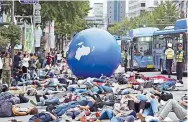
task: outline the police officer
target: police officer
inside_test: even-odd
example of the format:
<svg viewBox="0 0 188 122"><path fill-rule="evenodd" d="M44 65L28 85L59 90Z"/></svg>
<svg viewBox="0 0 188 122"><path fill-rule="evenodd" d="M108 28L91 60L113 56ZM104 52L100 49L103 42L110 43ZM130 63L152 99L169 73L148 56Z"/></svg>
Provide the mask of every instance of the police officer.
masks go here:
<svg viewBox="0 0 188 122"><path fill-rule="evenodd" d="M166 63L168 72L168 78L171 78L171 70L174 56L174 50L172 48L172 43L168 43L167 47L168 45L168 49L166 49L165 54Z"/></svg>
<svg viewBox="0 0 188 122"><path fill-rule="evenodd" d="M183 69L185 53L184 52L182 49L182 44L179 44L178 47L178 49L176 53L176 67L177 81L182 84L183 84L182 78L183 76Z"/></svg>
<svg viewBox="0 0 188 122"><path fill-rule="evenodd" d="M124 50L124 52L123 50L121 54L122 62L124 66L125 74L127 72L127 68L128 56L127 49Z"/></svg>

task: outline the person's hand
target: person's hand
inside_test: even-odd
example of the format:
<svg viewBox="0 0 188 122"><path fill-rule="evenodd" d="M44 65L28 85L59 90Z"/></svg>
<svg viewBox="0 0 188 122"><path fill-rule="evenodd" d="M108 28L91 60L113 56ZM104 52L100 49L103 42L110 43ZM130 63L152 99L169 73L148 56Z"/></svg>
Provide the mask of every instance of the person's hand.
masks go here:
<svg viewBox="0 0 188 122"><path fill-rule="evenodd" d="M122 113L119 113L115 116L119 117L123 115Z"/></svg>

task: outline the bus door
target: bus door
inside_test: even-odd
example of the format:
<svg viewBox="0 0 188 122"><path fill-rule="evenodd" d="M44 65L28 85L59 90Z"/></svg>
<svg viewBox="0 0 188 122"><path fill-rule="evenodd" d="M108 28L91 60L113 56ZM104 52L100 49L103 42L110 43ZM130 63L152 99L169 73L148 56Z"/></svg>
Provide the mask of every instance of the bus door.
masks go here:
<svg viewBox="0 0 188 122"><path fill-rule="evenodd" d="M158 36L154 36L153 41L153 50L152 48L153 53L152 51L153 59L154 66L156 69L160 69L161 61L162 60L164 59L164 51L166 47L166 43L165 39L163 35L156 35Z"/></svg>

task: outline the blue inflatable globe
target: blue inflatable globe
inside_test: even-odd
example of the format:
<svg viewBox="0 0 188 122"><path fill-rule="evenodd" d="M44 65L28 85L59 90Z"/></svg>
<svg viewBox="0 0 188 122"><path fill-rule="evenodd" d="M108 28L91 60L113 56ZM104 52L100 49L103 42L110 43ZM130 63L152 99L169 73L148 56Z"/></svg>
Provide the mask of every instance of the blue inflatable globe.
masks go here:
<svg viewBox="0 0 188 122"><path fill-rule="evenodd" d="M100 29L94 28L90 28L92 29L87 29L80 32L74 37L69 46L68 49L66 56L68 65L72 72L75 76L85 78L90 77L94 77L98 78L102 75L108 76L108 77L112 75L119 65L120 64L121 54L120 49L115 39L111 34L106 31Z"/></svg>

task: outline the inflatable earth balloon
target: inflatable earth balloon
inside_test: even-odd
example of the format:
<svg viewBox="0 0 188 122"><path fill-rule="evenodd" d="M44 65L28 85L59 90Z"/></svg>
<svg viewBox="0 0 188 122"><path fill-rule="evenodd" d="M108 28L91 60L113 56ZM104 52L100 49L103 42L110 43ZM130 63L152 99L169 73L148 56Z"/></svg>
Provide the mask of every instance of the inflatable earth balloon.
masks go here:
<svg viewBox="0 0 188 122"><path fill-rule="evenodd" d="M103 75L108 77L112 75L119 65L120 64L121 54L120 49L115 39L111 34L106 31L100 29L94 28L90 28L92 29L87 29L82 31L75 35L69 46L67 50L68 50L66 56L68 65L72 72L75 76L84 78L91 77L95 77L97 78Z"/></svg>

